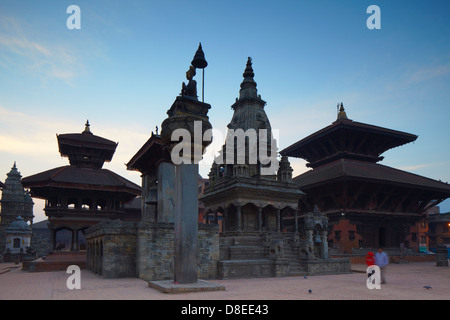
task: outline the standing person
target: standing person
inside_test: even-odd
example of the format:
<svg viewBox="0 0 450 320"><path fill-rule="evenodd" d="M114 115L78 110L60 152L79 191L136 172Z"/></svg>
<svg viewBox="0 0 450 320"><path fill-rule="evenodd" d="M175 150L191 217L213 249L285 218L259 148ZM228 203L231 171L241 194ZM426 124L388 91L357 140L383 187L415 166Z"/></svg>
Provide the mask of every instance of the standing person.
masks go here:
<svg viewBox="0 0 450 320"><path fill-rule="evenodd" d="M369 267L373 265L375 265L375 261L373 253L369 251L366 256L365 259L366 265ZM368 277L370 277L372 275L372 271L371 273L368 273Z"/></svg>
<svg viewBox="0 0 450 320"><path fill-rule="evenodd" d="M381 274L381 284L382 284L386 283L386 279L385 275L386 271L386 267L389 263L389 259L387 254L384 252L382 247L380 247L379 246L378 251L375 256L375 264L380 268Z"/></svg>

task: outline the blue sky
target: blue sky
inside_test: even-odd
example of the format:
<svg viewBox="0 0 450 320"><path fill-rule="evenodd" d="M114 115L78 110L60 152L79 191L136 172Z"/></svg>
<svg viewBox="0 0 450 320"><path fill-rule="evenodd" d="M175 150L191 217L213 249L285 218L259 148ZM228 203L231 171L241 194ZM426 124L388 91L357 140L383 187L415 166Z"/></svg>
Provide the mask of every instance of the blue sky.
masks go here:
<svg viewBox="0 0 450 320"><path fill-rule="evenodd" d="M273 128L279 129L279 148L282 149L333 122L336 118L336 104L342 101L350 119L419 135L416 142L385 152L383 164L442 181L450 181L450 110L450 25L448 17L450 5L449 1L384 1L380 0L306 1L99 1L1 0L0 5L0 180L4 181L15 160L23 177L69 163L58 154L56 134L81 132L88 118L93 133L120 143L114 157L105 167L139 184L139 173L126 171L125 165L166 117L166 112L178 94L195 51L201 41L209 65L205 71L205 101L213 106L209 114L213 127L224 131L232 116L231 106L238 95L247 56L252 57L259 93L267 103L266 110ZM381 11L381 30L369 30L366 25L368 5L377 4ZM68 30L66 22L70 15L65 10L73 3L81 8L81 30ZM302 159L291 159L295 175L307 170ZM43 204L37 201L35 222L44 219L38 208ZM450 212L450 200L440 205L443 212ZM209 162L200 166L202 176L209 172ZM202 79L198 74L195 78L200 85Z"/></svg>

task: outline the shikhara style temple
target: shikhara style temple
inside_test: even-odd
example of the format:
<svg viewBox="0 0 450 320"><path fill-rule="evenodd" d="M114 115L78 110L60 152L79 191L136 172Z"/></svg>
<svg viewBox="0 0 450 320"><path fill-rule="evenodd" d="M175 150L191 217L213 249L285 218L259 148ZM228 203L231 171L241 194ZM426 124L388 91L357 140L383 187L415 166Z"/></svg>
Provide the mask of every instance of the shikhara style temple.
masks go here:
<svg viewBox="0 0 450 320"><path fill-rule="evenodd" d="M13 254L18 253L21 248L23 253L25 253L25 247L21 240L22 240L21 229L16 233L10 233L11 237L8 236L9 231L14 231L18 225L27 226L32 225L34 217L33 212L34 203L30 194L23 186L21 180L22 176L18 170L15 161L13 166L8 174L4 184L0 182L0 188L2 188L2 196L0 202L1 206L0 217L0 255L4 255L8 249L12 255Z"/></svg>
<svg viewBox="0 0 450 320"><path fill-rule="evenodd" d="M24 187L29 188L33 197L45 199L45 206L44 210L48 218L52 238L53 250L57 245L57 232L64 229L70 230L72 234L71 250L79 250L79 233L102 221L113 219L129 219L123 205L140 195L141 190L139 186L107 169L102 169L104 162L110 162L117 147L117 143L95 135L91 132L88 121L83 132L57 135L60 155L68 158L70 165L56 168L21 179Z"/></svg>
<svg viewBox="0 0 450 320"><path fill-rule="evenodd" d="M213 163L209 176L209 185L201 199L205 206L206 213L219 211L224 217L223 232L226 234L245 231L250 232L272 231L279 232L288 226L283 225L284 216L296 217L298 206L298 200L304 195L292 181L292 169L287 159L283 159L282 164L278 169L278 159L274 158L277 163L278 171L268 175L262 173L263 165L259 159L254 163L250 163L250 149L246 147L245 161L241 163L237 162L239 141L235 137L236 142L233 147L233 155L231 159L227 158L226 144L221 150L224 160L222 164ZM236 130L241 129L245 132L252 130L257 133L262 129L267 130L267 154L277 154L276 141L272 142L271 124L264 110L266 103L257 92L257 87L254 77L251 59L249 58L243 75L244 79L241 85L239 98L231 107L234 111L231 122L227 125L229 129ZM260 145L259 135L254 143ZM242 141L247 147L250 143L246 137L247 141ZM295 227L291 225L291 232Z"/></svg>
<svg viewBox="0 0 450 320"><path fill-rule="evenodd" d="M237 138L231 137L236 140L233 156L229 158L226 142L221 151L224 159L222 164L213 163L209 176L209 184L200 200L204 203L206 214L220 212L223 217L222 231L220 242L220 259L218 263L218 278L278 276L305 274L342 273L350 271L349 261L344 259L329 259L327 237L328 218L316 209L299 216L299 201L305 195L292 180L292 169L287 157L282 157L280 164L275 157L271 158L277 163L274 171L268 170L268 164L263 162L259 152L256 161L251 161L251 137L239 143L246 145L244 161L238 161ZM266 103L258 93L251 58L248 58L239 93L239 97L231 107L234 111L231 121L228 125L228 129L260 132L264 130L253 143L260 148L262 144L267 144L267 158L277 153L277 144L272 136L270 122L264 109Z"/></svg>
<svg viewBox="0 0 450 320"><path fill-rule="evenodd" d="M305 159L310 170L294 178L295 182L306 195L299 200L302 212L312 211L315 205L329 218L332 229L329 236L330 247L336 248L343 252L351 253L352 248L375 248L379 246L395 248L400 248L401 244L418 250L418 239L412 236L410 228L426 217L427 210L437 205L450 196L450 185L414 174L379 164L383 159L382 154L390 149L415 141L416 135L349 120L342 103L336 121L330 125L306 137L281 151L282 156L295 157Z"/></svg>

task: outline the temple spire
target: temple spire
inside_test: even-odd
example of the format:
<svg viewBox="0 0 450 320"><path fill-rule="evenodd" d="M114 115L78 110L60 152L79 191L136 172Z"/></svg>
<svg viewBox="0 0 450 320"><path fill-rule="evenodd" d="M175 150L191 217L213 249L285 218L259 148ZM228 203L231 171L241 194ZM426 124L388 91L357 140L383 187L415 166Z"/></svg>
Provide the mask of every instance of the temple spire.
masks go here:
<svg viewBox="0 0 450 320"><path fill-rule="evenodd" d="M244 78L249 78L249 77L253 79L254 75L253 69L252 66L252 61L251 57L248 57L247 64L246 63L246 68L243 75Z"/></svg>
<svg viewBox="0 0 450 320"><path fill-rule="evenodd" d="M254 78L254 74L252 66L252 61L251 57L248 57L248 58L245 70L243 74L244 79L240 86L241 86L240 94L239 99L246 98L257 98L257 91L256 87L257 85L253 78Z"/></svg>

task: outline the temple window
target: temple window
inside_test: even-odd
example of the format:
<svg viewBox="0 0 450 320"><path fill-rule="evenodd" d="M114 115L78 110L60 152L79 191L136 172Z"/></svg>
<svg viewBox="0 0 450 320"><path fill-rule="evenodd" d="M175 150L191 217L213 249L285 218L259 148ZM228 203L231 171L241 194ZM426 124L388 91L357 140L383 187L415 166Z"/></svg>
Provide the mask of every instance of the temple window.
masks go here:
<svg viewBox="0 0 450 320"><path fill-rule="evenodd" d="M349 240L354 240L355 238L355 231L348 231L349 235Z"/></svg>
<svg viewBox="0 0 450 320"><path fill-rule="evenodd" d="M341 232L340 230L336 230L334 231L335 235L335 240L339 241L341 238Z"/></svg>
<svg viewBox="0 0 450 320"><path fill-rule="evenodd" d="M19 238L14 238L13 241L13 248L20 248L21 244L21 239Z"/></svg>
<svg viewBox="0 0 450 320"><path fill-rule="evenodd" d="M76 209L77 207L77 200L74 198L72 198L68 200L68 209Z"/></svg>
<svg viewBox="0 0 450 320"><path fill-rule="evenodd" d="M83 199L81 208L83 209L81 210L90 210L92 206L92 200L88 199Z"/></svg>
<svg viewBox="0 0 450 320"><path fill-rule="evenodd" d="M97 210L105 210L106 208L106 201L102 199L101 199L97 201Z"/></svg>

